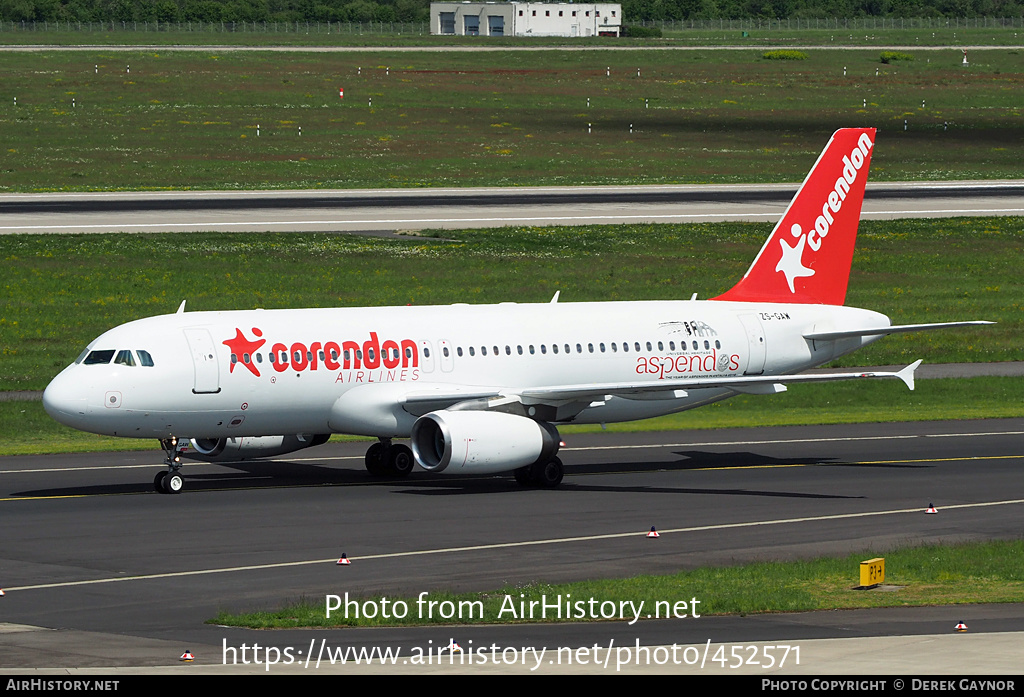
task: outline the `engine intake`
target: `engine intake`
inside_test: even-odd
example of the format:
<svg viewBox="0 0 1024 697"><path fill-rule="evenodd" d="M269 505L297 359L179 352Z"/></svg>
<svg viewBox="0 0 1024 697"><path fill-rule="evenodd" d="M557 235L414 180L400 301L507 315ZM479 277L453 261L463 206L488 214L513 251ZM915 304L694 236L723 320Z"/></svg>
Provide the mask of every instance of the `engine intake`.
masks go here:
<svg viewBox="0 0 1024 697"><path fill-rule="evenodd" d="M486 474L509 471L553 457L560 445L559 433L551 424L508 413L483 411L451 411L443 410L429 413L417 419L412 428L411 436L413 453L419 465L428 471L437 472Z"/></svg>

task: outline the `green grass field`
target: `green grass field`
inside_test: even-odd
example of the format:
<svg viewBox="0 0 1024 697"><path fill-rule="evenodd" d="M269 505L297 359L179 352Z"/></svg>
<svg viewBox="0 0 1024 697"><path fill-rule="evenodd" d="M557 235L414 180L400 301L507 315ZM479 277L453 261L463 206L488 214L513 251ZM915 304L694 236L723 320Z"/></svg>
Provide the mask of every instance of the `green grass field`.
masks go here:
<svg viewBox="0 0 1024 697"><path fill-rule="evenodd" d="M439 624L514 623L532 620L521 617L519 602L543 601L565 607L566 601L589 603L581 609L574 605L558 619L551 610L546 621L584 621L593 619L589 601L630 601L653 613L658 603L687 602L676 611L703 616L876 607L899 607L977 603L1019 602L1024 595L1024 566L1020 562L1024 541L1018 540L880 550L874 549L843 557L683 570L668 576L641 576L625 579L597 580L557 585L538 583L522 586L509 586L481 593L455 594L439 589L426 598L438 605L417 605L417 597L388 597L392 609L404 602L407 610L405 618L381 619L382 596L358 597L359 613L352 607L347 618L343 608L326 617L326 599L301 599L279 610L250 612L236 615L224 611L208 623L259 628L355 626L399 626ZM878 556L886 558L886 591L854 590L859 583L859 562ZM441 616L447 601L456 612L462 603L463 615L446 619ZM366 606L377 609L377 617L367 618L361 614ZM532 621L540 621L539 610Z"/></svg>
<svg viewBox="0 0 1024 697"><path fill-rule="evenodd" d="M959 50L909 52L913 60L882 64L879 51L808 50L803 61L765 60L761 49L720 51L596 51L296 53L234 52L229 50L165 51L49 51L3 54L0 65L0 125L6 137L0 156L0 191L163 189L330 188L766 181L800 182L831 132L841 126L868 125L881 128L870 174L873 180L1017 178L1024 148L1019 94L1024 86L1024 56L1014 48L977 51L966 69Z"/></svg>

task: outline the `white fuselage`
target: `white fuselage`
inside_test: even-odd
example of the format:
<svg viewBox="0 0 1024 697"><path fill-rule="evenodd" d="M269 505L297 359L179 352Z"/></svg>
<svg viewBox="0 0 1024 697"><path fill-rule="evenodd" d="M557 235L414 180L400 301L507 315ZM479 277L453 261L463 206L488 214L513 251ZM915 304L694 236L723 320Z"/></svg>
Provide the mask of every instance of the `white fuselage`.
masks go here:
<svg viewBox="0 0 1024 697"><path fill-rule="evenodd" d="M430 393L519 393L530 388L749 375L791 374L821 364L873 341L877 336L816 343L802 337L805 333L890 325L887 317L867 310L826 305L692 301L650 301L318 309L184 312L138 320L108 331L93 341L80 359L55 378L43 395L47 410L61 422L82 430L125 437L155 438L180 437L209 438L291 434L351 433L386 438L408 436L413 422L424 410L404 404L409 396ZM728 388L706 388L592 400L544 419L557 423L601 423L640 419L692 408L737 394ZM153 365L143 365L139 351L149 352ZM112 351L114 358L103 363L103 351ZM132 355L117 363L126 350Z"/></svg>

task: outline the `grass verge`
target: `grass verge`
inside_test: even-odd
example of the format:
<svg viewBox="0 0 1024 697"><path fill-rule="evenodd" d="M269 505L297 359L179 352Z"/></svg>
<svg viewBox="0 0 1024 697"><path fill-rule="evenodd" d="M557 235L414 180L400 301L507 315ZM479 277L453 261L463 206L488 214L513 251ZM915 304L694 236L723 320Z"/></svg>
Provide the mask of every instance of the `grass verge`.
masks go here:
<svg viewBox="0 0 1024 697"><path fill-rule="evenodd" d="M1014 540L866 551L840 558L820 558L806 561L768 562L721 568L700 568L663 576L641 576L625 579L588 581L556 585L541 583L506 587L482 593L451 594L441 591L429 593L426 599L437 605L417 605L417 597L387 598L393 614L400 613L405 602L405 618L381 618L384 596L359 597L359 618L353 607L346 619L343 607L326 618L326 601L304 599L276 611L239 614L221 613L208 623L257 628L318 627L496 623L523 622L519 604L542 601L562 607L562 618L551 616L557 611L549 610L546 618L538 618L540 605L536 606L534 621L576 621L592 619L620 619L618 601L632 602L635 608L643 601L641 616L658 612L663 618L670 609L703 616L879 607L1020 602L1024 597L1024 540ZM859 578L859 561L883 555L886 561L886 589L866 591L854 590ZM364 617L366 608L377 610L375 618ZM627 610L624 619L633 619L633 613ZM450 619L440 616L447 609ZM686 601L685 609L675 603Z"/></svg>
<svg viewBox="0 0 1024 697"><path fill-rule="evenodd" d="M869 125L882 129L872 161L873 181L1016 178L1024 151L1019 94L1024 84L1024 57L1018 49L1002 48L973 51L967 68L958 49L916 53L913 61L884 65L877 50L807 49L807 61L764 60L764 49L671 51L547 51L311 53L236 51L215 46L182 51L157 48L133 51L87 50L6 53L0 67L0 125L9 144L0 150L0 191L430 187L801 181L829 134L842 126Z"/></svg>

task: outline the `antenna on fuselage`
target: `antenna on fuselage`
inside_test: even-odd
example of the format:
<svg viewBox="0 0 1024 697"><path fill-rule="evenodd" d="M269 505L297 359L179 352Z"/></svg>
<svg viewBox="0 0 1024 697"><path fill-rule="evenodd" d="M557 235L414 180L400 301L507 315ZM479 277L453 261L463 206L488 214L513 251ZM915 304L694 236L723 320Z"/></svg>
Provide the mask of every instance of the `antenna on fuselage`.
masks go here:
<svg viewBox="0 0 1024 697"><path fill-rule="evenodd" d="M183 300L179 307L178 308L176 314L180 314L184 313L187 300Z"/></svg>
<svg viewBox="0 0 1024 697"><path fill-rule="evenodd" d="M550 302L550 304L555 304L557 303L559 298L560 290L556 291Z"/></svg>
<svg viewBox="0 0 1024 697"><path fill-rule="evenodd" d="M690 300L692 301L696 301L697 299L698 293L696 292L695 291L692 295Z"/></svg>

